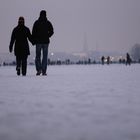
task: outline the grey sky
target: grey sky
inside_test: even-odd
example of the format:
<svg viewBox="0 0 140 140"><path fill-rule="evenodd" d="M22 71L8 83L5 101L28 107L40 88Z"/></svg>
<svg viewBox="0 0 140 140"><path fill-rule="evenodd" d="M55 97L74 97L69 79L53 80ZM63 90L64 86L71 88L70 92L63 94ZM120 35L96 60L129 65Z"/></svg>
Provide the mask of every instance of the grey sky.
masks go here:
<svg viewBox="0 0 140 140"><path fill-rule="evenodd" d="M48 14L48 19L53 23L54 28L55 35L51 38L50 51L55 51L78 52L83 50L84 40L84 36L86 36L87 40L88 49L90 50L109 51L126 52L136 43L140 43L140 0L23 0L11 0L13 1L5 0L1 0L0 3L0 52L8 52L8 48L10 40L11 33L13 28L17 25L17 20L19 16L24 16L26 25L32 30L32 26L34 21L38 18L40 10L45 9ZM35 48L31 46L31 50L35 50Z"/></svg>

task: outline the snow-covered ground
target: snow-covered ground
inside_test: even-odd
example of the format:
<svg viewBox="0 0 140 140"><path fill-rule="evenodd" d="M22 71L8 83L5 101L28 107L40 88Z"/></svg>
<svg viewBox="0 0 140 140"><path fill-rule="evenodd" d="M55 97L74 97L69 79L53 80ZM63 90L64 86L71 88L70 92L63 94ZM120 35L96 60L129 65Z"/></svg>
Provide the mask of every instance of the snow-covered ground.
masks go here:
<svg viewBox="0 0 140 140"><path fill-rule="evenodd" d="M100 65L62 66L48 66L48 76L35 76L36 71L34 66L28 66L28 71L26 77L16 75L15 67L0 67L0 140L140 140L140 64L135 64L129 66L114 64L116 65L105 66Z"/></svg>

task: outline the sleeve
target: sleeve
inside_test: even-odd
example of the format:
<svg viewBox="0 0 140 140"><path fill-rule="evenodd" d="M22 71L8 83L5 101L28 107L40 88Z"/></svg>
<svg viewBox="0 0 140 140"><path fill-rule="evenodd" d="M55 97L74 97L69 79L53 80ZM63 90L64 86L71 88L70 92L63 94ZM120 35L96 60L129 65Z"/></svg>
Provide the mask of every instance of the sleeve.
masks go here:
<svg viewBox="0 0 140 140"><path fill-rule="evenodd" d="M15 34L16 30L15 32L15 28L12 32L11 39L9 47L9 51L12 52L13 48L13 44L14 44L16 39Z"/></svg>
<svg viewBox="0 0 140 140"><path fill-rule="evenodd" d="M36 40L36 33L37 35L36 26L36 21L33 25L32 31L32 35L33 45L35 44Z"/></svg>
<svg viewBox="0 0 140 140"><path fill-rule="evenodd" d="M33 38L29 29L28 27L27 30L27 36L29 41L33 44L34 44L33 39Z"/></svg>
<svg viewBox="0 0 140 140"><path fill-rule="evenodd" d="M51 37L54 33L54 31L53 26L49 20L48 23L48 36Z"/></svg>

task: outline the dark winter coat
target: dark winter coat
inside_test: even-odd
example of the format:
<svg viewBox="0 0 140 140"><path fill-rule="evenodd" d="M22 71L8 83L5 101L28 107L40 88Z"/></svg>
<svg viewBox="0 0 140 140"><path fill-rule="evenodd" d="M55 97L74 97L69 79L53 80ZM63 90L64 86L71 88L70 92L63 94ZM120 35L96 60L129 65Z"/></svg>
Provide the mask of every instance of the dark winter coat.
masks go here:
<svg viewBox="0 0 140 140"><path fill-rule="evenodd" d="M50 40L49 38L53 35L54 31L53 32L53 27L50 21L49 20L48 21L46 17L42 16L43 17L38 17L40 18L36 21L35 22L33 26L32 33L33 38L34 42L34 44L47 44L51 41Z"/></svg>
<svg viewBox="0 0 140 140"><path fill-rule="evenodd" d="M14 43L15 43L14 50L15 55L18 56L22 56L29 55L30 53L28 39L31 43L32 42L32 38L29 28L25 27L27 26L22 25L18 25L18 26L14 28L11 36L11 39L9 48L10 52L12 52Z"/></svg>

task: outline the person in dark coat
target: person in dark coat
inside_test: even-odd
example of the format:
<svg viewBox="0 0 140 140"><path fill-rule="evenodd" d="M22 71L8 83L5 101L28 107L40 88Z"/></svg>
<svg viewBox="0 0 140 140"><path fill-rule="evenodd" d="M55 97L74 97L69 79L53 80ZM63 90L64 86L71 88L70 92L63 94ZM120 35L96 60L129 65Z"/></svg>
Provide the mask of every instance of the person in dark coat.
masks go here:
<svg viewBox="0 0 140 140"><path fill-rule="evenodd" d="M16 57L16 65L17 75L21 75L20 74L22 70L22 75L25 76L26 76L27 66L27 61L28 55L30 55L29 45L28 43L28 39L31 43L32 42L32 38L29 28L24 25L25 24L24 17L19 17L18 21L18 25L14 28L12 32L11 39L9 47L9 51L12 52L13 48L13 44L14 46L14 53Z"/></svg>
<svg viewBox="0 0 140 140"><path fill-rule="evenodd" d="M102 65L104 65L105 57L103 55L101 58Z"/></svg>
<svg viewBox="0 0 140 140"><path fill-rule="evenodd" d="M49 42L50 44L50 39L49 39L53 34L54 33L52 24L47 18L45 9L44 11L43 9L40 13L39 19L35 21L34 26L33 24L32 34L34 42L34 43L36 46L36 59L35 57L36 71L37 71L36 75L40 75L42 72L42 75L47 75L46 71L47 71L48 52ZM41 58L41 51L42 53L42 60Z"/></svg>
<svg viewBox="0 0 140 140"><path fill-rule="evenodd" d="M109 66L110 62L110 56L108 56L107 59L107 63Z"/></svg>
<svg viewBox="0 0 140 140"><path fill-rule="evenodd" d="M127 65L131 65L131 61L132 61L130 56L129 53L126 53L126 65L129 64Z"/></svg>

